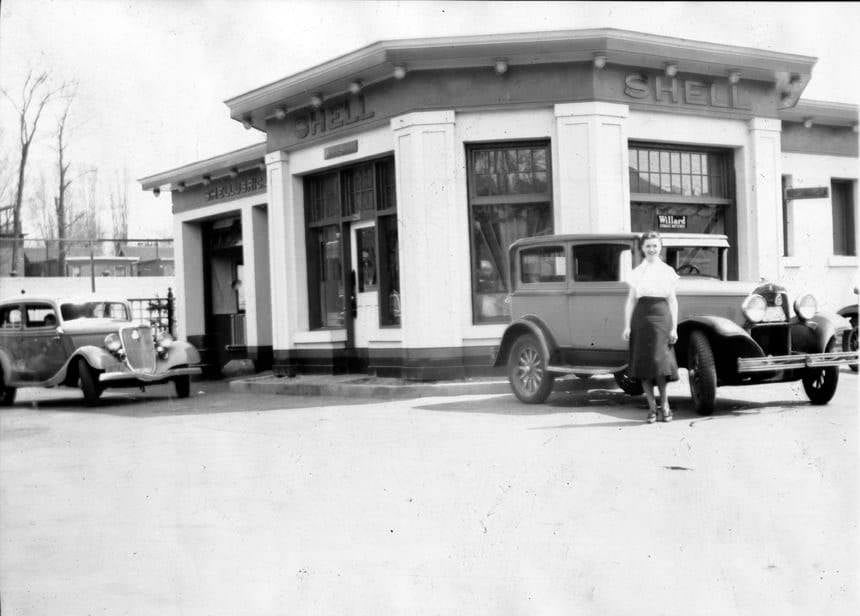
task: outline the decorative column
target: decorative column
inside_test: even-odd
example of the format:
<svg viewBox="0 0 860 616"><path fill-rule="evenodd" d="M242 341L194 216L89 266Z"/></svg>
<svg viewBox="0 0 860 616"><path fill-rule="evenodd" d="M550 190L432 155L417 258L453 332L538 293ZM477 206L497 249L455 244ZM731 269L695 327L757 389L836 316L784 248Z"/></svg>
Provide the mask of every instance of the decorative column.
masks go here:
<svg viewBox="0 0 860 616"><path fill-rule="evenodd" d="M246 344L252 356L256 357L257 347L271 345L270 281L269 270L270 266L268 253L269 237L267 214L266 209L259 206L244 206L241 212L241 220L243 240L243 259L245 278L242 282L245 301Z"/></svg>
<svg viewBox="0 0 860 616"><path fill-rule="evenodd" d="M468 286L462 279L468 275L468 224L466 207L458 208L455 197L455 114L452 110L410 113L393 119L391 124L394 135L395 149L401 296L401 320L402 344L406 352L406 365L449 364L456 360L440 351L444 348L452 349L461 346L463 320L461 295ZM425 368L409 373L407 368L407 376L418 378L433 378Z"/></svg>
<svg viewBox="0 0 860 616"><path fill-rule="evenodd" d="M192 343L205 346L202 340L205 330L204 297L202 228L199 222L185 222L175 217L174 222L174 252L176 260L175 275L175 314L177 315L176 334L180 339L191 339Z"/></svg>
<svg viewBox="0 0 860 616"><path fill-rule="evenodd" d="M762 278L773 280L778 279L782 244L781 155L781 122L775 119L763 118L749 119L749 135L746 159L746 172L747 176L745 197L746 207L738 209L738 246L739 276L741 280L755 280Z"/></svg>
<svg viewBox="0 0 860 616"><path fill-rule="evenodd" d="M555 207L555 233L615 233L630 231L630 197L628 171L628 150L626 125L629 109L627 105L601 102L555 104L557 157L555 168L557 194L554 199Z"/></svg>
<svg viewBox="0 0 860 616"><path fill-rule="evenodd" d="M307 329L307 302L304 215L300 192L296 195L296 184L290 174L288 156L285 152L278 151L266 154L270 285L271 293L271 335L273 351L273 371L277 374L285 374L291 370L289 358L295 333L301 328Z"/></svg>

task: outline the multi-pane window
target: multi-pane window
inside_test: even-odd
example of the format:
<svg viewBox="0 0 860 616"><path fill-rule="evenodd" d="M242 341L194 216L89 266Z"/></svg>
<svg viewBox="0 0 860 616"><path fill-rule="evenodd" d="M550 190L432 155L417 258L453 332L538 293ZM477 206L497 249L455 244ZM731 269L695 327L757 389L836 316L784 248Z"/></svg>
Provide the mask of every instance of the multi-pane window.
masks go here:
<svg viewBox="0 0 860 616"><path fill-rule="evenodd" d="M854 182L850 180L831 180L831 197L833 232L833 255L856 256L855 233L855 217L853 193L854 189Z"/></svg>
<svg viewBox="0 0 860 616"><path fill-rule="evenodd" d="M397 263L397 234L394 159L389 157L346 167L305 178L310 324L312 328L338 328L347 325L348 273L356 269L356 291L379 293L380 325L399 325L399 269ZM348 240L350 224L359 220L376 220L377 232L370 229L358 233L358 264L350 264Z"/></svg>
<svg viewBox="0 0 860 616"><path fill-rule="evenodd" d="M548 142L532 143L515 142L468 146L467 150L472 261L473 320L477 323L506 321L510 314L509 306L505 301L508 291L508 268L507 251L511 243L520 238L553 233L551 189L550 151Z"/></svg>
<svg viewBox="0 0 860 616"><path fill-rule="evenodd" d="M728 258L729 277L737 277L736 224L734 210L734 187L733 156L730 150L696 147L641 143L630 143L628 151L629 159L629 178L631 197L631 229L635 232L657 231L661 233L698 233L727 235L731 247Z"/></svg>

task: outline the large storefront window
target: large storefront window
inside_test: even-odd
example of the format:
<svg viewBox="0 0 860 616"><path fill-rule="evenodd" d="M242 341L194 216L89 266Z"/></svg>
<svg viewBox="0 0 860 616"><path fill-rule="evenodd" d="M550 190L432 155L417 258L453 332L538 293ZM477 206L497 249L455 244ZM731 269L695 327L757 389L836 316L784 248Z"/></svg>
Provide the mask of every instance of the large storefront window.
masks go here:
<svg viewBox="0 0 860 616"><path fill-rule="evenodd" d="M377 292L379 296L379 325L395 326L400 324L399 278L394 159L389 157L307 177L305 181L310 323L311 328L342 328L350 325L348 310L353 308L355 293ZM378 233L371 227L357 232L357 263L352 264L350 257L350 224L369 220L376 221Z"/></svg>
<svg viewBox="0 0 860 616"><path fill-rule="evenodd" d="M734 216L734 182L731 151L699 149L651 144L629 144L629 173L631 197L631 227L633 232L657 231L661 233L698 233L727 235L731 246L729 254L729 276L736 277L736 256L737 252Z"/></svg>
<svg viewBox="0 0 860 616"><path fill-rule="evenodd" d="M469 146L467 153L468 160L470 224L471 228L473 317L474 323L505 322L510 316L509 306L506 302L508 273L507 250L511 243L520 238L553 233L552 214L550 156L548 143L516 143Z"/></svg>

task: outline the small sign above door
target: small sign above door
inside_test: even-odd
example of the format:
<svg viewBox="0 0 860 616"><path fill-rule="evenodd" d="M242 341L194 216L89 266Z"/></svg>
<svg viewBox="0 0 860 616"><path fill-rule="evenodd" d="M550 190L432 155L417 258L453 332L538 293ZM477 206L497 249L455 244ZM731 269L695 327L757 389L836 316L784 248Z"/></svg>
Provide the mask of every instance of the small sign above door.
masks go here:
<svg viewBox="0 0 860 616"><path fill-rule="evenodd" d="M358 150L358 140L353 140L351 141L331 146L324 149L324 159L328 160L329 159L357 152Z"/></svg>
<svg viewBox="0 0 860 616"><path fill-rule="evenodd" d="M687 229L687 215L668 215L660 214L658 217L658 225L660 229Z"/></svg>
<svg viewBox="0 0 860 616"><path fill-rule="evenodd" d="M785 192L785 197L787 200L802 199L827 198L829 195L829 191L827 186L818 186L820 187L787 188Z"/></svg>

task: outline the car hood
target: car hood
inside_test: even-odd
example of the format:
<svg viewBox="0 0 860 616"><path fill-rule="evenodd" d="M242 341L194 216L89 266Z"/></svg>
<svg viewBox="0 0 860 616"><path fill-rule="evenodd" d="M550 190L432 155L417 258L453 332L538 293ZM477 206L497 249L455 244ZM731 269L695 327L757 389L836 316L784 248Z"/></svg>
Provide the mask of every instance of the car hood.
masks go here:
<svg viewBox="0 0 860 616"><path fill-rule="evenodd" d="M678 282L677 295L700 295L744 298L754 291L761 283L746 281L724 281L707 278L693 278L681 277Z"/></svg>
<svg viewBox="0 0 860 616"><path fill-rule="evenodd" d="M69 334L83 334L116 332L121 328L139 325L132 322L105 318L82 318L62 322L62 327L65 332Z"/></svg>

